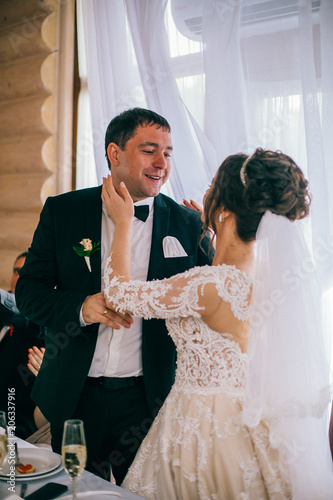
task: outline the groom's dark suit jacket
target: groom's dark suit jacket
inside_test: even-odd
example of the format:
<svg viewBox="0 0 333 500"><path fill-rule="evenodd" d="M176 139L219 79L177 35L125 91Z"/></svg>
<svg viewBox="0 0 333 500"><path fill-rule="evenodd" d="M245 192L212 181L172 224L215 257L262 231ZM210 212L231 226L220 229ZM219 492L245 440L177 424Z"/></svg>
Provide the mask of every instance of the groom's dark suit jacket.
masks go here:
<svg viewBox="0 0 333 500"><path fill-rule="evenodd" d="M46 418L54 425L62 425L64 420L71 418L79 400L92 360L97 339L98 323L82 328L79 323L79 312L86 297L101 291L101 251L97 251L90 257L92 272L89 271L84 258L77 255L73 248L84 238L90 238L93 243L101 241L101 186L72 192L48 198L41 213L39 224L34 235L31 247L16 287L16 298L18 307L23 314L36 323L47 327L46 350L43 363L33 388L32 397ZM198 265L206 265L210 260L199 246L201 230L200 214L179 205L169 198L160 194L155 198L153 230L148 275L148 280L165 278ZM143 321L142 355L145 390L151 414L154 418L174 382L176 352L162 320ZM162 240L167 235L176 237L187 253L186 257L164 258ZM98 422L98 409L95 417Z"/></svg>

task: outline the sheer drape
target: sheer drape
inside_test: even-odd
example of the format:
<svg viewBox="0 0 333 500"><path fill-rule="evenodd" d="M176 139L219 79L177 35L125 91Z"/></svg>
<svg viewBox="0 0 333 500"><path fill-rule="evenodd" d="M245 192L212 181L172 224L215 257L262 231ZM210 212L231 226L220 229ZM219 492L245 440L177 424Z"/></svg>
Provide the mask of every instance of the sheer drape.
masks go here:
<svg viewBox="0 0 333 500"><path fill-rule="evenodd" d="M149 107L165 116L172 126L173 143L175 151L173 161L174 165L170 179L171 189L170 193L179 201L188 196L201 199L203 186L207 185L213 174L207 170L206 163L197 141L195 141L187 111L180 97L170 64L167 36L164 23L165 0L161 2L151 1L122 1L116 0L100 1L82 0L78 5L82 8L85 45L87 60L87 76L89 93L91 100L91 110L94 138L94 148L98 181L108 172L104 157L103 140L106 127L111 118L124 109L135 106ZM130 59L135 53L135 61Z"/></svg>
<svg viewBox="0 0 333 500"><path fill-rule="evenodd" d="M104 154L104 133L110 119L124 109L134 106L148 107L164 115L171 123L174 148L172 173L167 192L180 202L185 197L201 202L204 191L222 160L228 155L240 151L251 154L258 145L275 150L280 149L294 158L309 178L313 202L309 236L312 240L314 262L317 271L321 270L321 283L323 290L331 287L333 276L332 260L333 170L331 165L333 154L333 67L332 62L333 32L333 5L331 0L321 0L319 11L313 12L311 0L299 0L293 15L279 17L253 22L246 21L243 14L250 3L246 0L237 2L204 0L78 0L78 10L82 10L83 32L87 62L87 78L90 101L93 139L98 183L108 171ZM189 87L177 81L175 74L177 59L170 56L169 46L175 40L168 40L164 19L168 1L173 3L173 8L195 8L196 18L201 19L202 66L193 70L189 63L188 78L201 74L205 79L206 92L191 87L195 99L202 103L204 119L201 124L182 91L190 92ZM186 73L187 58L183 56L178 65L183 64Z"/></svg>
<svg viewBox="0 0 333 500"><path fill-rule="evenodd" d="M202 39L205 45L204 56L204 67L206 75L205 110L205 132L215 148L219 162L229 155L243 150L246 145L247 138L246 129L246 100L244 74L242 63L240 45L240 28L241 2L233 2L234 8L223 8L223 3L214 2L207 0L203 4Z"/></svg>
<svg viewBox="0 0 333 500"><path fill-rule="evenodd" d="M98 183L100 184L103 176L108 172L104 148L104 139L107 126L112 117L127 108L139 105L145 108L146 104L143 95L137 84L139 80L137 68L131 58L133 51L131 45L132 41L127 32L127 16L124 3L116 0L78 1L78 19L82 18L82 24L78 24L78 31L83 30L84 45L86 64L86 73L90 104L92 128L92 135L97 176Z"/></svg>
<svg viewBox="0 0 333 500"><path fill-rule="evenodd" d="M190 176L193 190L196 195L200 196L202 188L210 178L210 174L207 175L204 162L199 154L198 146L194 139L190 129L185 107L180 97L176 82L171 67L168 43L164 20L165 8L167 0L157 2L153 0L141 2L130 0L125 0L130 28L143 87L148 107L157 111L167 118L172 128L172 132L174 151L173 155L175 164L179 168L174 168L171 173L170 182L176 199L181 200L189 194L188 181Z"/></svg>

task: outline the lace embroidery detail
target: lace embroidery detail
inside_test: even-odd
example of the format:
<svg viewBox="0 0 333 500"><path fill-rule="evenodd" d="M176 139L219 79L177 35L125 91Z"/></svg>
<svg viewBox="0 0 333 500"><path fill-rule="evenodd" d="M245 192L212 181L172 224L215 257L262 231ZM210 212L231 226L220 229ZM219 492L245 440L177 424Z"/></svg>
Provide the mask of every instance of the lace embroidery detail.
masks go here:
<svg viewBox="0 0 333 500"><path fill-rule="evenodd" d="M165 318L168 330L177 348L177 367L175 384L181 387L183 391L211 393L222 392L235 401L243 396L247 359L247 355L241 352L239 345L232 341L232 337L229 333L222 334L214 331L208 327L199 314L199 294L205 284L214 283L219 296L231 304L236 317L245 318L249 312L248 298L252 281L248 276L234 267L221 265L197 267L171 278L159 281L147 282L134 281L122 282L120 277L109 278L112 270L108 269L105 278L106 288L105 292L108 298L122 312L128 310L137 316Z"/></svg>
<svg viewBox="0 0 333 500"><path fill-rule="evenodd" d="M219 296L231 305L232 312L239 320L246 320L250 312L249 299L252 283L248 276L234 267L218 266L194 268L182 274L160 281L149 282L125 281L120 277L111 277L112 271L108 268L105 274L106 296L121 311L128 310L138 316L165 318L169 333L177 347L177 366L175 383L164 404L142 444L124 481L123 487L145 498L158 500L184 497L205 499L236 498L244 500L290 499L279 470L272 468L271 464L278 463L269 443L267 430L263 427L252 432L243 425L242 406L246 378L247 358L229 332L219 333L209 328L200 315L199 298L204 286L213 283Z"/></svg>
<svg viewBox="0 0 333 500"><path fill-rule="evenodd" d="M129 491L138 492L145 498L182 498L177 496L160 496L162 491L158 489L155 476L159 474L162 462L168 463L177 476L181 472L181 477L199 493L192 498L209 499L218 499L219 495L209 494L204 480L207 469L213 456L214 444L216 439L226 440L232 436L237 436L242 430L242 425L240 413L228 418L222 425L211 406L211 399L215 396L195 397L188 395L183 395L181 389L174 386L169 395L163 408L157 416L154 422L153 436L147 436L142 443L140 451L123 485ZM182 461L182 454L188 450L191 455L194 448L197 455L195 460ZM152 465L151 473L142 478L142 469L148 460ZM172 428L172 434L155 432L158 426Z"/></svg>
<svg viewBox="0 0 333 500"><path fill-rule="evenodd" d="M245 321L250 314L249 299L252 282L251 278L244 272L233 266L224 265L195 267L185 272L166 279L147 282L137 281L126 281L120 276L111 276L113 271L110 265L112 256L108 256L104 276L105 288L104 292L119 312L124 312L129 309L133 314L147 319L156 318L194 317L199 318L199 295L206 284L214 284L220 297L231 305L232 312L238 319Z"/></svg>
<svg viewBox="0 0 333 500"><path fill-rule="evenodd" d="M267 427L261 424L252 432L242 424L242 403L232 403L222 395L208 395L184 394L180 387L174 386L154 422L149 434L144 440L122 486L126 489L149 499L183 498L182 492L186 491L186 498L197 498L201 500L236 498L244 500L273 500L292 499L287 485L281 477L280 464L275 450L270 447ZM234 481L236 487L229 488ZM236 466L237 462L239 466L238 472Z"/></svg>
<svg viewBox="0 0 333 500"><path fill-rule="evenodd" d="M191 318L187 319L177 318L165 321L177 349L177 367L175 384L185 392L210 393L222 392L235 401L243 396L247 363L247 355L241 352L239 345L232 341L231 334L221 334L212 330L200 319Z"/></svg>
<svg viewBox="0 0 333 500"><path fill-rule="evenodd" d="M277 450L271 444L269 428L263 420L254 428L243 428L248 435L253 443L255 452L255 456L251 458L247 457L242 457L239 453L239 464L244 474L245 489L247 493L256 492L262 483L262 476L265 480L265 487L269 498L275 499L292 499L292 494L288 480L288 471ZM253 499L250 493L249 498ZM264 494L262 498L267 498Z"/></svg>

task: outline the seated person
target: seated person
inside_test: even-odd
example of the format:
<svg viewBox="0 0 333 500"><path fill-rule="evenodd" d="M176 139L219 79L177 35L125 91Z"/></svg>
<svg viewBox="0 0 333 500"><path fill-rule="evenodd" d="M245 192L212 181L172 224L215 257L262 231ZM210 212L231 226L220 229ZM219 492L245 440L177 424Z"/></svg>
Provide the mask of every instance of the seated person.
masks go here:
<svg viewBox="0 0 333 500"><path fill-rule="evenodd" d="M17 257L13 268L13 272L10 283L10 290L6 291L0 288L0 342L4 342L0 345L3 347L5 342L8 341L10 334L11 326L27 326L28 321L19 311L16 305L15 295L14 295L16 283L19 276L19 272L25 261L27 252L23 252Z"/></svg>
<svg viewBox="0 0 333 500"><path fill-rule="evenodd" d="M0 389L0 409L8 412L8 389L13 389L16 391L10 393L15 395L15 435L23 439L25 439L37 430L34 415L35 405L30 396L31 391L35 378L26 365L26 361L28 348L32 345L36 345L40 348L44 346L44 332L39 326L31 322L17 311L14 293L20 270L24 263L27 253L26 251L17 257L14 264L13 273L11 280L9 292L2 290L0 296L0 364L1 368Z"/></svg>
<svg viewBox="0 0 333 500"><path fill-rule="evenodd" d="M44 416L38 407L36 405L34 412L34 418L37 429L37 431L33 434L27 438L27 441L33 444L40 445L48 445L51 449L51 439L50 424ZM33 346L29 351L28 356L29 360L27 365L30 370L36 377L42 363L43 357L45 352L45 348L41 347L40 350L37 346Z"/></svg>

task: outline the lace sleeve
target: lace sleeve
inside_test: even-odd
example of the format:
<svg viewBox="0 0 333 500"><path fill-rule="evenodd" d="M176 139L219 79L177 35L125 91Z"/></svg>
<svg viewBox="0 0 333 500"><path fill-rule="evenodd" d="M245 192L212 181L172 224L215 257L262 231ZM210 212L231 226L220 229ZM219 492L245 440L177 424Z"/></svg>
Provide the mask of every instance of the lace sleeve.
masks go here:
<svg viewBox="0 0 333 500"><path fill-rule="evenodd" d="M212 283L216 286L216 291L222 300L230 303L234 315L241 320L245 320L248 316L249 310L248 297L250 284L244 277L245 275L228 266L223 267L209 266L195 267L185 272L166 279L147 282L139 281L126 281L122 276L114 276L111 266L111 258L109 256L104 276L105 288L104 292L107 299L118 312L127 312L146 319L156 318L169 319L179 317L192 317L201 318L205 308L199 306L199 299L203 294L205 285Z"/></svg>
<svg viewBox="0 0 333 500"><path fill-rule="evenodd" d="M175 276L161 280L156 280L148 282L138 281L124 281L124 278L120 276L114 276L112 268L110 266L111 258L109 256L104 276L105 288L104 292L107 299L118 312L128 312L136 316L142 317L146 319L157 318L168 319L178 317L195 317L199 318L201 309L198 304L199 298L200 288L207 283L207 278L201 274L203 267L196 267Z"/></svg>

